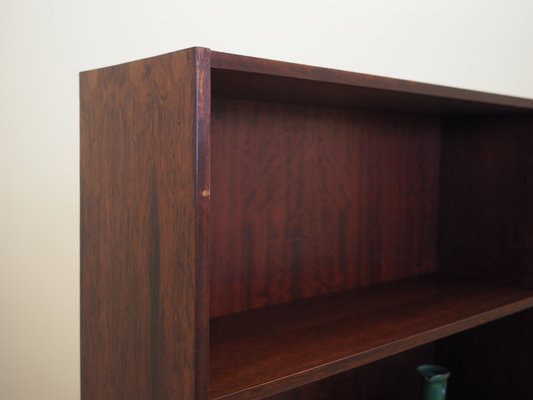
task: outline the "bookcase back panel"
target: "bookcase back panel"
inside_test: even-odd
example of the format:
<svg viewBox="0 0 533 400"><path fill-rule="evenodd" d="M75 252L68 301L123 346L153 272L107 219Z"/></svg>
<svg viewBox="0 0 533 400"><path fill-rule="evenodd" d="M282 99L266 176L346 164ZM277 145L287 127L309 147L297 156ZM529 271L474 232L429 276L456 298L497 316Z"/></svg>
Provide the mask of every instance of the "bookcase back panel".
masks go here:
<svg viewBox="0 0 533 400"><path fill-rule="evenodd" d="M213 317L332 292L379 283L436 270L437 220L440 131L440 120L436 116L389 112L384 112L224 98L214 98L212 102L211 131L211 216L210 309Z"/></svg>
<svg viewBox="0 0 533 400"><path fill-rule="evenodd" d="M531 343L531 333L533 329L533 310L529 309L519 313L461 333L450 337L438 342L435 347L435 357L452 371L449 388L449 399L481 399L488 400L515 399L526 400L532 398L533 388L533 365L531 361L533 357L533 347Z"/></svg>
<svg viewBox="0 0 533 400"><path fill-rule="evenodd" d="M441 147L441 164L439 250L440 267L446 272L511 284L533 285L533 117L525 115L479 115L449 117L444 120Z"/></svg>

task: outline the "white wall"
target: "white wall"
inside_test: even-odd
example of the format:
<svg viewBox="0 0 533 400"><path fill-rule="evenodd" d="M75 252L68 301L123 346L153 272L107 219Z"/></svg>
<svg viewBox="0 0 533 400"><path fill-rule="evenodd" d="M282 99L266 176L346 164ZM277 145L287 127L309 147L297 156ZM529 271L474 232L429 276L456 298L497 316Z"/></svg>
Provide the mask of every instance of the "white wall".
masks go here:
<svg viewBox="0 0 533 400"><path fill-rule="evenodd" d="M197 45L225 51L403 78L533 98L533 0L378 0L326 1L304 0L227 1L49 0L3 0L0 4L0 390L0 400L74 400L79 398L79 209L78 72Z"/></svg>

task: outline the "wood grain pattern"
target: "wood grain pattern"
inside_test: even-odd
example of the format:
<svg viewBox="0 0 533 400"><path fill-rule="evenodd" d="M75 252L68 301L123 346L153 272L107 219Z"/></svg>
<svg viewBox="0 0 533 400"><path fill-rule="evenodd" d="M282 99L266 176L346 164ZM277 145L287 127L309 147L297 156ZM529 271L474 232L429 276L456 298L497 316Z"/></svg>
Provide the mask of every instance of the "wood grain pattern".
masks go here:
<svg viewBox="0 0 533 400"><path fill-rule="evenodd" d="M443 125L441 155L439 242L439 255L440 265L443 270L453 273L473 276L482 279L519 284L532 283L533 269L531 261L533 238L533 226L531 218L533 199L533 118L529 116L509 116L476 116L447 118Z"/></svg>
<svg viewBox="0 0 533 400"><path fill-rule="evenodd" d="M323 104L355 107L437 113L495 113L510 112L515 113L533 109L533 100L447 87L416 82L304 65L230 54L212 51L213 95L223 95L236 96L254 99L266 99L281 102L290 101L300 103Z"/></svg>
<svg viewBox="0 0 533 400"><path fill-rule="evenodd" d="M270 400L349 400L353 399L362 400L380 400L384 399L407 400L419 399L423 398L422 389L423 383L416 371L417 366L426 363L436 363L441 361L435 358L433 342L398 354L316 382L309 384L297 389L267 398Z"/></svg>
<svg viewBox="0 0 533 400"><path fill-rule="evenodd" d="M197 223L205 218L196 200L197 136L204 137L206 110L198 110L202 102L197 86L197 68L205 54L196 48L154 58L81 74L81 391L83 400L156 399L196 399L206 395L206 378L198 382L207 369L207 307L199 299L207 298L206 278L199 274L196 263L203 263L202 252L197 246ZM204 81L199 88L206 90Z"/></svg>
<svg viewBox="0 0 533 400"><path fill-rule="evenodd" d="M212 107L212 154L211 295L211 317L396 279L436 270L437 216L440 121L430 116L372 112L225 99L214 99Z"/></svg>
<svg viewBox="0 0 533 400"><path fill-rule="evenodd" d="M531 342L525 331L531 327L531 310L512 320L433 343L437 340L533 306L533 285L533 100L510 97L227 54L196 48L81 74L81 400L157 400L256 399L274 395L274 400L293 400L385 396L376 377L388 372L396 359L409 364L424 354L441 358L444 350L458 378L455 396L471 383L482 385L481 365L497 363L488 375L495 380L501 368L519 365L521 379L530 375ZM483 392L491 399L508 393L526 399L532 386L506 372L500 382ZM436 271L456 275L460 281L425 276Z"/></svg>
<svg viewBox="0 0 533 400"><path fill-rule="evenodd" d="M279 393L410 349L528 308L533 306L533 290L437 279L428 277L407 280L300 301L293 304L274 306L211 320L210 399L256 399Z"/></svg>

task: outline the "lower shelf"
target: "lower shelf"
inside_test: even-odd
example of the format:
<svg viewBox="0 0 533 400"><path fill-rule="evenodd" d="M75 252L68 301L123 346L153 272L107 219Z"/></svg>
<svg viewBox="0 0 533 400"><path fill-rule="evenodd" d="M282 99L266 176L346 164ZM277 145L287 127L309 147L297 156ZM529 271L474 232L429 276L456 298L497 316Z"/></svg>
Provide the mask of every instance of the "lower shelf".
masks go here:
<svg viewBox="0 0 533 400"><path fill-rule="evenodd" d="M214 319L210 323L210 399L261 399L380 359L526 309L533 306L533 290L485 284L476 284L428 276L314 298L289 304L269 307Z"/></svg>

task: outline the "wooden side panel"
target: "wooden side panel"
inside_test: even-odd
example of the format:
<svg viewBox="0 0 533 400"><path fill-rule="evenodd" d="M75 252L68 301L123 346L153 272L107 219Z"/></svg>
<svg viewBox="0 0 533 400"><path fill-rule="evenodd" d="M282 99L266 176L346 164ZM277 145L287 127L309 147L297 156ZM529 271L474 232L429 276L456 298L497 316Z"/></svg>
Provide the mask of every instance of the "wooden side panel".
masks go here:
<svg viewBox="0 0 533 400"><path fill-rule="evenodd" d="M441 172L439 250L440 264L444 270L457 274L509 283L533 285L533 117L529 116L485 116L455 117L446 119L443 128L441 151Z"/></svg>
<svg viewBox="0 0 533 400"><path fill-rule="evenodd" d="M359 111L347 109L215 98L212 105L212 212L210 288L211 292L211 315L216 316L382 282L433 271L436 267L438 177L440 125L438 117L424 115Z"/></svg>
<svg viewBox="0 0 533 400"><path fill-rule="evenodd" d="M178 399L189 400L206 398L206 381L198 382L199 371L207 369L207 338L199 334L199 330L207 331L206 307L202 308L197 300L207 288L195 265L202 257L198 250L196 223L204 218L197 214L197 180L196 172L197 130L206 128L196 121L199 105L203 99L199 98L197 65L208 54L203 49L191 49L154 58L81 74L81 370L82 400L152 400Z"/></svg>

